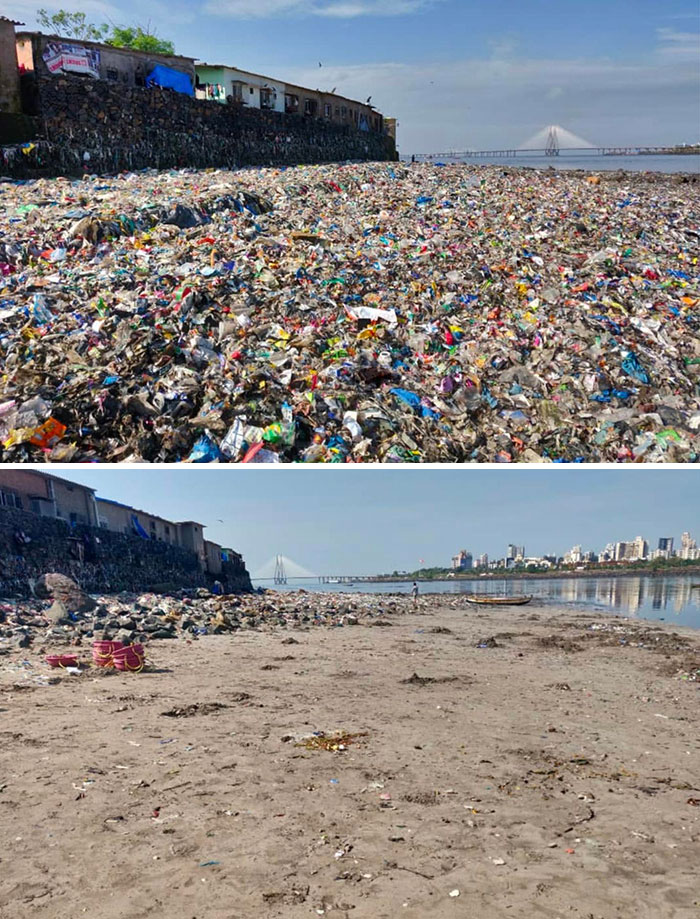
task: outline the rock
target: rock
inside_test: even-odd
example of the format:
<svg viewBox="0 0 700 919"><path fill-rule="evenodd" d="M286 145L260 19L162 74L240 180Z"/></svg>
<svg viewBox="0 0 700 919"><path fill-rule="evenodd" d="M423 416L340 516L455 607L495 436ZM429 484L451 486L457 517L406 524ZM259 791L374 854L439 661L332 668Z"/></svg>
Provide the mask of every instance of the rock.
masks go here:
<svg viewBox="0 0 700 919"><path fill-rule="evenodd" d="M65 605L59 600L54 600L54 601L50 608L46 611L45 615L53 625L67 624L71 622L71 620Z"/></svg>
<svg viewBox="0 0 700 919"><path fill-rule="evenodd" d="M17 648L27 648L31 645L32 639L29 633L21 632L16 635L14 643Z"/></svg>
<svg viewBox="0 0 700 919"><path fill-rule="evenodd" d="M32 585L35 596L45 599L52 599L59 600L68 612L78 613L92 611L97 605L95 600L91 597L74 581L65 575L57 573L46 573L38 578Z"/></svg>

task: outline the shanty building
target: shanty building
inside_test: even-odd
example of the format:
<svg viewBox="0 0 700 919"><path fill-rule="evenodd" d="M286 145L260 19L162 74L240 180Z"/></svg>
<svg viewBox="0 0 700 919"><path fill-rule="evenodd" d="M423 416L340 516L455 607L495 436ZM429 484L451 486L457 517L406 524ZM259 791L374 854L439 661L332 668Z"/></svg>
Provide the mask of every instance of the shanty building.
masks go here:
<svg viewBox="0 0 700 919"><path fill-rule="evenodd" d="M70 38L30 31L16 32L16 55L20 66L24 71L44 76L66 72L79 74L128 86L145 86L151 81L156 85L167 86L194 95L195 72L194 59L183 55L167 55L115 47L103 43ZM154 72L160 75L153 78Z"/></svg>

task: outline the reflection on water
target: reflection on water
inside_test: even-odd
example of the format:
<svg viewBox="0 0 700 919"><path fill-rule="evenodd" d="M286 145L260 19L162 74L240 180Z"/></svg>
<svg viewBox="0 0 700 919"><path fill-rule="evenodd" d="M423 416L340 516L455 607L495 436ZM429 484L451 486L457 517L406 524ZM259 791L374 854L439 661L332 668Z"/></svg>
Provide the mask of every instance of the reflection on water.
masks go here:
<svg viewBox="0 0 700 919"><path fill-rule="evenodd" d="M449 157L442 158L441 162L451 165L461 162L466 165L479 165L528 167L543 170L551 168L562 170L583 169L597 172L618 170L659 172L667 174L680 172L697 174L700 170L700 155L695 154L679 155L632 155L608 156L570 153L563 150L558 157L548 157L544 155L518 155L514 157L483 157L462 159Z"/></svg>
<svg viewBox="0 0 700 919"><path fill-rule="evenodd" d="M693 588L694 583L700 584L700 575L670 576L651 577L645 576L561 578L522 580L487 580L483 579L424 582L420 584L420 593L477 593L512 596L531 595L550 604L570 604L575 606L604 608L621 615L640 618L672 620L680 625L700 628L700 588ZM353 588L342 585L320 585L312 581L291 581L280 589L292 590L302 588L311 591L337 592L410 593L411 582L375 583L357 582Z"/></svg>

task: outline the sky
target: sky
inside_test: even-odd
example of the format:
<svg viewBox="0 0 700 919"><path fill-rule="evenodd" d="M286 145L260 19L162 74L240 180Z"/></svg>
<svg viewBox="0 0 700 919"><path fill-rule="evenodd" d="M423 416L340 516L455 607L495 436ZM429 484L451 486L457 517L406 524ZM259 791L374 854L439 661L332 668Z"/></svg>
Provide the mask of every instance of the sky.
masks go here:
<svg viewBox="0 0 700 919"><path fill-rule="evenodd" d="M309 468L264 470L219 468L137 469L60 469L59 476L96 488L99 495L175 520L194 519L206 525L205 537L241 552L252 575L280 553L315 574L377 574L435 566L449 567L451 557L463 548L477 555L485 552L492 558L505 557L507 544L525 545L527 555L562 554L576 544L595 552L611 542L645 536L655 548L659 536L673 536L679 546L681 532L688 530L700 539L700 489L697 471L630 468L616 470L549 469L367 469Z"/></svg>
<svg viewBox="0 0 700 919"><path fill-rule="evenodd" d="M177 51L211 63L223 63L325 91L334 89L351 98L371 101L386 115L398 117L399 148L405 154L518 147L546 125L558 124L597 146L690 143L700 140L700 14L697 0L461 0L67 0L53 8L46 0L0 0L0 12L35 27L37 8L82 10L95 22L141 25L174 42Z"/></svg>

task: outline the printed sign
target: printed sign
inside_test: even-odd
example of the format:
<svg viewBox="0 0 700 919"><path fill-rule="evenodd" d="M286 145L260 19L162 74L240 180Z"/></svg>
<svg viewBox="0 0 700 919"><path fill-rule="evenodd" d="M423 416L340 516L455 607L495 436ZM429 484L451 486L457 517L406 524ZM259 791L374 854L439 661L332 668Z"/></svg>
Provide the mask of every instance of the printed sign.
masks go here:
<svg viewBox="0 0 700 919"><path fill-rule="evenodd" d="M52 42L47 44L43 54L43 58L48 69L51 74L63 72L82 73L99 79L100 57L99 50L61 42Z"/></svg>

